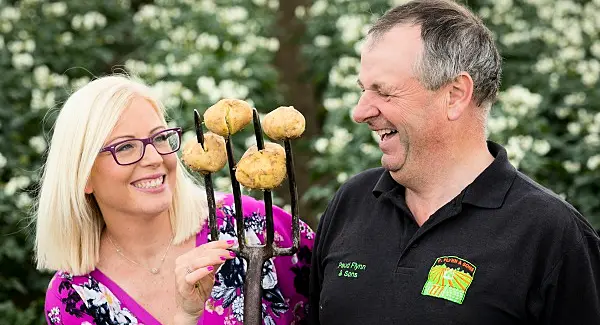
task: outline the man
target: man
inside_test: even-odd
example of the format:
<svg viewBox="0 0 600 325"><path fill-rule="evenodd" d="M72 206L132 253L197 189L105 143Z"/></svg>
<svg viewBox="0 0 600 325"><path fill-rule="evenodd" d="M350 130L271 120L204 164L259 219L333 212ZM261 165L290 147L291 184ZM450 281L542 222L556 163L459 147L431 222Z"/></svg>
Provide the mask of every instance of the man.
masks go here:
<svg viewBox="0 0 600 325"><path fill-rule="evenodd" d="M313 324L449 324L472 325L545 324L600 324L600 240L592 227L573 207L511 166L501 145L486 140L486 118L500 86L501 60L490 32L472 12L454 2L439 0L416 0L392 9L379 19L370 30L362 50L359 83L363 93L353 113L353 119L379 133L383 167L364 171L344 184L331 201L320 221L311 270L310 314Z"/></svg>

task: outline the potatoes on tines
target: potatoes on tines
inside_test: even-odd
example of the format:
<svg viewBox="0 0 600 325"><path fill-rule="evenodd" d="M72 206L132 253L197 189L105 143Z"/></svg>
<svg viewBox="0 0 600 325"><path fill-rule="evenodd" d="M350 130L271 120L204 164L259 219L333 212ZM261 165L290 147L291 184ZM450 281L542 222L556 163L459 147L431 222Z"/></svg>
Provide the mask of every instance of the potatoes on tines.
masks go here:
<svg viewBox="0 0 600 325"><path fill-rule="evenodd" d="M256 189L269 190L278 186L282 183L286 176L286 168L285 151L283 147L275 143L265 143L265 148L259 151L256 145L249 148L244 154L237 165L235 175L240 184L248 188Z"/></svg>
<svg viewBox="0 0 600 325"><path fill-rule="evenodd" d="M242 129L252 120L253 111L251 106L245 101L237 99L221 99L215 104L208 108L203 115L205 124L208 129L213 132L224 137L228 137Z"/></svg>
<svg viewBox="0 0 600 325"><path fill-rule="evenodd" d="M292 106L282 106L272 111L265 116L263 120L262 126L265 133L270 138L274 140L293 139L300 137L303 133L305 129L305 119L303 115Z"/></svg>
<svg viewBox="0 0 600 325"><path fill-rule="evenodd" d="M227 156L226 152L225 141L222 136L212 133L206 133L204 136L204 150L194 137L185 143L182 149L182 160L187 166L196 171L203 173L210 173L215 172L223 168L227 162Z"/></svg>

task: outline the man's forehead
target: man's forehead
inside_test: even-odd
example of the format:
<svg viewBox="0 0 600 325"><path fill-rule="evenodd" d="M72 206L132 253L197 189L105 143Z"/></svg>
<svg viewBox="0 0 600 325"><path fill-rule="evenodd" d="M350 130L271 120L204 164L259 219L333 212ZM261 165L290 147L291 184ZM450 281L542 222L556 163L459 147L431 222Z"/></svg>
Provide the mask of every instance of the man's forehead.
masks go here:
<svg viewBox="0 0 600 325"><path fill-rule="evenodd" d="M374 33L367 36L361 50L361 54L383 48L398 47L414 47L414 45L422 43L421 36L421 29L420 25L412 24L399 24L389 30L382 33Z"/></svg>

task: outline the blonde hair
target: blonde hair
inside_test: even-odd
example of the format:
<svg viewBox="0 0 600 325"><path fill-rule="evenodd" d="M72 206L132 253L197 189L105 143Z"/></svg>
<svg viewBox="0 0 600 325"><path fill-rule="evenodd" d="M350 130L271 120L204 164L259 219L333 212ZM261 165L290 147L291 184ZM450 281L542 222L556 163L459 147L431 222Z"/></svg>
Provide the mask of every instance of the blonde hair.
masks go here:
<svg viewBox="0 0 600 325"><path fill-rule="evenodd" d="M104 225L103 218L92 195L85 194L84 190L94 162L105 141L117 123L122 113L134 98L144 98L152 104L163 122L165 122L165 109L147 86L131 77L122 75L111 75L94 80L72 94L65 103L57 117L42 178L41 187L34 215L36 222L35 255L38 269L60 270L76 275L86 274L92 271L99 259L100 236ZM207 215L207 204L204 190L199 187L177 157L176 187L173 192L172 206L169 210L170 223L174 233L174 244L178 244L198 233Z"/></svg>

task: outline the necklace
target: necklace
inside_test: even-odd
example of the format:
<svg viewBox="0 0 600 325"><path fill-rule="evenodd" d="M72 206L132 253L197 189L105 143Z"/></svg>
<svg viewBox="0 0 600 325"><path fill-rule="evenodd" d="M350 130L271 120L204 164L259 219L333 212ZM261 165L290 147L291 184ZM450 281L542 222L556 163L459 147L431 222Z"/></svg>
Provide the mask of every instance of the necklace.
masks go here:
<svg viewBox="0 0 600 325"><path fill-rule="evenodd" d="M172 237L170 242L160 261L160 263L157 267L153 268L149 268L129 258L123 253L121 248L115 244L111 237L107 231L107 236L112 245L115 247L117 253L123 257L125 259L131 263L137 266L147 269L151 274L155 275L159 273L162 266L164 262L166 256L172 244L174 237Z"/></svg>

